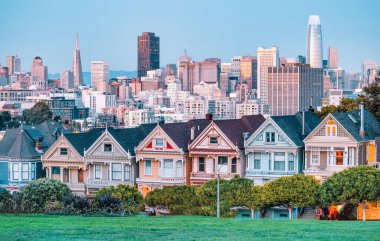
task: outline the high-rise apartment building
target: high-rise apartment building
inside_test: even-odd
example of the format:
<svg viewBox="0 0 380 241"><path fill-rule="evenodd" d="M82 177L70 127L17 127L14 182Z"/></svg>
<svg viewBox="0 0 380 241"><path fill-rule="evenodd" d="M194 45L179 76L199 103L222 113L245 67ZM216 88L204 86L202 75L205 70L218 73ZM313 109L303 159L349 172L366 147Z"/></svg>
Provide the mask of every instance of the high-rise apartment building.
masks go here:
<svg viewBox="0 0 380 241"><path fill-rule="evenodd" d="M268 102L272 115L292 115L299 111L306 110L311 106L315 109L322 105L323 91L323 72L322 68L310 68L309 65L295 64L290 64L280 67L268 67Z"/></svg>
<svg viewBox="0 0 380 241"><path fill-rule="evenodd" d="M98 84L99 81L108 82L109 80L109 65L103 61L92 61L91 64L91 85L93 89L93 90L97 90Z"/></svg>
<svg viewBox="0 0 380 241"><path fill-rule="evenodd" d="M63 89L67 90L74 87L74 83L73 72L69 70L65 71L63 71L60 76L60 85Z"/></svg>
<svg viewBox="0 0 380 241"><path fill-rule="evenodd" d="M377 67L378 69L377 63L373 60L369 59L362 61L362 76L363 80L362 87L364 87L368 85L373 82L377 73Z"/></svg>
<svg viewBox="0 0 380 241"><path fill-rule="evenodd" d="M329 68L331 68L335 69L339 67L339 63L338 48L330 47L329 47L328 64Z"/></svg>
<svg viewBox="0 0 380 241"><path fill-rule="evenodd" d="M155 33L147 32L143 32L141 36L138 36L138 77L145 77L147 73L146 72L150 70L158 69L160 68L159 57L160 57L159 50L159 37L155 36Z"/></svg>
<svg viewBox="0 0 380 241"><path fill-rule="evenodd" d="M231 60L231 69L230 76L233 77L237 77L239 79L241 75L240 70L241 72L240 62L241 64L242 56L233 56Z"/></svg>
<svg viewBox="0 0 380 241"><path fill-rule="evenodd" d="M307 64L310 64L310 67L315 68L322 68L323 66L323 58L322 37L322 32L321 28L320 19L318 15L310 15L309 18L307 30L306 43L306 58Z"/></svg>
<svg viewBox="0 0 380 241"><path fill-rule="evenodd" d="M47 87L48 73L48 67L43 65L43 61L41 57L37 56L38 57L35 57L33 61L31 74L33 85L40 89L44 89Z"/></svg>
<svg viewBox="0 0 380 241"><path fill-rule="evenodd" d="M17 73L21 73L21 58L20 58L16 55L14 59L14 74Z"/></svg>
<svg viewBox="0 0 380 241"><path fill-rule="evenodd" d="M9 71L8 67L1 67L0 65L0 86L5 86L9 84Z"/></svg>
<svg viewBox="0 0 380 241"><path fill-rule="evenodd" d="M79 45L79 41L78 34L76 34L76 42L74 51L73 62L72 72L73 76L73 87L77 87L83 85L83 76L82 71L81 58Z"/></svg>
<svg viewBox="0 0 380 241"><path fill-rule="evenodd" d="M6 59L6 65L8 68L9 75L13 75L14 73L14 62L15 56L7 56Z"/></svg>
<svg viewBox="0 0 380 241"><path fill-rule="evenodd" d="M275 67L279 66L279 51L278 47L273 47L269 49L264 49L266 48L259 47L257 51L257 97L261 99L261 103L263 104L267 104L267 83L268 67Z"/></svg>

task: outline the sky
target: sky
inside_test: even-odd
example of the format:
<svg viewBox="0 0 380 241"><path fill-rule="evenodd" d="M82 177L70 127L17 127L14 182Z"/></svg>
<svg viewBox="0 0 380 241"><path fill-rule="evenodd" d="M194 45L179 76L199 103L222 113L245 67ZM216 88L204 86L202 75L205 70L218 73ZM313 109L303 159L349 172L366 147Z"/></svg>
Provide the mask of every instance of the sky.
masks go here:
<svg viewBox="0 0 380 241"><path fill-rule="evenodd" d="M34 57L41 56L50 73L58 73L72 68L73 51L75 46L75 33L79 35L83 71L90 71L90 61L103 60L109 63L112 70L137 70L137 36L144 32L155 32L160 38L160 65L164 66L169 63L176 63L185 50L195 60L202 60L209 57L217 57L228 63L233 55L256 55L257 48L261 46L267 47L278 46L282 57L294 58L298 55L305 55L308 15L320 15L322 28L324 59L327 59L328 45L339 48L340 66L347 70L359 70L363 59L373 59L380 65L380 1L376 0L332 0L232 0L193 0L189 1L167 0L101 0L0 0L0 64L5 65L6 55L18 55L22 62L22 70L29 71Z"/></svg>

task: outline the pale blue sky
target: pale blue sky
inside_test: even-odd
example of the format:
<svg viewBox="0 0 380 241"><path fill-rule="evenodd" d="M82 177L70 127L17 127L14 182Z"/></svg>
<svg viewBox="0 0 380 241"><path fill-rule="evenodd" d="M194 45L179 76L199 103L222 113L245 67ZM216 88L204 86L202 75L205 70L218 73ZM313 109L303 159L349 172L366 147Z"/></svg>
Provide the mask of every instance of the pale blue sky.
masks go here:
<svg viewBox="0 0 380 241"><path fill-rule="evenodd" d="M151 0L127 1L101 0L0 0L0 63L5 65L5 56L18 54L22 59L22 70L29 70L34 56L41 55L51 74L71 68L73 51L75 43L75 32L79 33L83 70L88 71L92 60L102 59L108 62L112 70L135 70L137 63L137 36L145 31L155 32L160 38L161 55L160 62L163 67L167 63L176 63L179 56L183 54L184 49L196 60L201 60L207 57L218 57L227 62L234 55L256 55L256 51L259 46L279 46L281 56L294 58L299 54L305 54L305 41L308 16L312 14L320 14L323 35L324 58L329 45L339 48L340 65L347 70L360 70L360 64L363 59L371 58L380 64L380 1L376 0L347 1L341 0L280 0L276 1L228 0L193 0L189 1L169 0L165 1Z"/></svg>

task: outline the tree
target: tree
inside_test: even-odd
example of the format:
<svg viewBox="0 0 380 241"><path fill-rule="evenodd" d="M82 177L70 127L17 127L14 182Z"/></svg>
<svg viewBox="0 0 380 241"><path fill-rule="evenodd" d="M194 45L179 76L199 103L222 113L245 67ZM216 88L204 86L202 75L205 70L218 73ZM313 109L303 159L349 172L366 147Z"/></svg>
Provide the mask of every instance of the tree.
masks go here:
<svg viewBox="0 0 380 241"><path fill-rule="evenodd" d="M292 176L281 177L264 185L262 193L262 198L265 202L265 205L270 207L277 206L282 206L286 207L289 211L289 217L291 220L291 212L294 207L305 207L316 206L317 204L319 192L319 185L316 180L312 177L301 174L297 174Z"/></svg>
<svg viewBox="0 0 380 241"><path fill-rule="evenodd" d="M359 109L359 104L360 100L358 99L354 99L342 97L340 104L337 106L331 105L323 106L320 112L317 112L317 113L322 119L326 117L329 113L344 112L348 112L357 109Z"/></svg>
<svg viewBox="0 0 380 241"><path fill-rule="evenodd" d="M52 179L38 179L28 183L26 186L22 188L19 194L20 196L21 207L21 211L32 212L43 212L49 203L58 201L59 202L63 201L64 197L71 194L71 190L64 184L56 180Z"/></svg>
<svg viewBox="0 0 380 241"><path fill-rule="evenodd" d="M23 112L24 118L25 119L27 123L34 124L39 124L45 121L45 120L49 120L52 119L53 114L49 107L47 103L43 102L37 102L30 110L26 110Z"/></svg>
<svg viewBox="0 0 380 241"><path fill-rule="evenodd" d="M321 191L321 200L324 205L352 204L356 204L361 203L363 206L363 220L365 220L365 201L376 201L380 199L380 171L373 167L367 166L359 166L357 167L353 167L338 173L336 173L328 179L322 184Z"/></svg>
<svg viewBox="0 0 380 241"><path fill-rule="evenodd" d="M368 86L363 88L363 95L360 96L359 99L364 102L366 109L370 112L380 121L380 76L377 76L374 81L373 83L372 83Z"/></svg>

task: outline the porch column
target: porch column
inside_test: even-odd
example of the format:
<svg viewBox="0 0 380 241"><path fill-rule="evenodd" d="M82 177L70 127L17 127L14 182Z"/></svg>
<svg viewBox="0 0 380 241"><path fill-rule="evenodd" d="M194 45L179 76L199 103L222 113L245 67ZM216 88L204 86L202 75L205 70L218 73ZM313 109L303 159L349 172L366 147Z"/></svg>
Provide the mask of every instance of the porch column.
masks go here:
<svg viewBox="0 0 380 241"><path fill-rule="evenodd" d="M65 168L61 167L60 168L60 180L63 184L63 169Z"/></svg>
<svg viewBox="0 0 380 241"><path fill-rule="evenodd" d="M289 153L287 152L285 152L285 172L288 172L288 157Z"/></svg>
<svg viewBox="0 0 380 241"><path fill-rule="evenodd" d="M124 182L125 181L124 178L125 178L124 175L124 163L121 163L122 167L121 171L122 169L122 174L121 181Z"/></svg>
<svg viewBox="0 0 380 241"><path fill-rule="evenodd" d="M173 171L174 177L178 177L176 166L178 160L177 160L173 158Z"/></svg>
<svg viewBox="0 0 380 241"><path fill-rule="evenodd" d="M164 177L164 162L162 158L159 160L157 158L158 164L159 172L161 177ZM152 170L152 176L153 174L153 164L152 162L152 168L151 166Z"/></svg>
<svg viewBox="0 0 380 241"><path fill-rule="evenodd" d="M110 180L111 182L112 178L112 169L111 171L112 167L112 165L109 161L108 170L108 175L109 173L108 180Z"/></svg>
<svg viewBox="0 0 380 241"><path fill-rule="evenodd" d="M272 150L270 153L270 158L271 166L270 164L271 170L275 171L274 170L274 153Z"/></svg>

